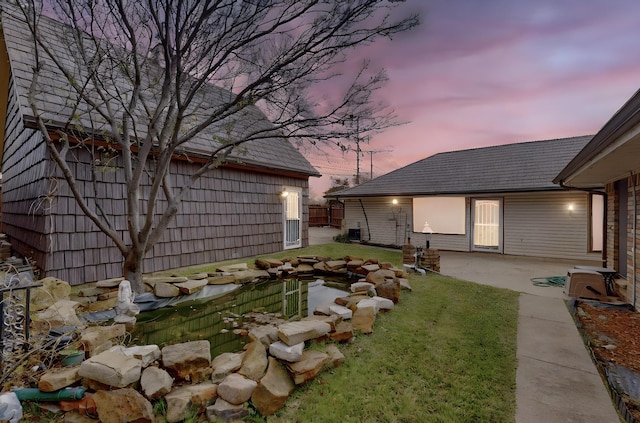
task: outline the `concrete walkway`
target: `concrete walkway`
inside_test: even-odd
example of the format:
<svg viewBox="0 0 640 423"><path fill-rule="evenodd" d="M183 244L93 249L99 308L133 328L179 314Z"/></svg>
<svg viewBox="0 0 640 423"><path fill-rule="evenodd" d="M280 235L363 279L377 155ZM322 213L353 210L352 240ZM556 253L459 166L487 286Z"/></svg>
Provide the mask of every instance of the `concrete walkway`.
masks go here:
<svg viewBox="0 0 640 423"><path fill-rule="evenodd" d="M441 251L441 273L456 278L521 292L520 298L517 343L516 408L515 422L520 423L563 423L567 422L594 423L617 423L621 421L600 375L588 352L565 304L562 287L541 287L533 285L531 278L566 275L568 269L577 264L596 265L599 263L577 262L517 257L486 253L462 253ZM332 242L332 237L339 232L329 228L310 228L310 245Z"/></svg>
<svg viewBox="0 0 640 423"><path fill-rule="evenodd" d="M441 273L457 278L521 292L520 298L517 343L516 406L516 423L550 422L616 423L621 421L602 379L591 357L565 304L562 287L541 287L532 285L531 278L566 275L567 271L576 264L597 264L592 263L561 261L505 256L487 253L469 253L441 252Z"/></svg>

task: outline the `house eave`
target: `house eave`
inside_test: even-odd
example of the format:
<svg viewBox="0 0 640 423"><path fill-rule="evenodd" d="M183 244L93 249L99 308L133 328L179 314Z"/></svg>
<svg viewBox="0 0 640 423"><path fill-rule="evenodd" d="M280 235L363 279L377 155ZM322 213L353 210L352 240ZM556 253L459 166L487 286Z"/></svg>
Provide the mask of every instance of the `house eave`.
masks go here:
<svg viewBox="0 0 640 423"><path fill-rule="evenodd" d="M412 197L435 196L464 196L466 197L484 195L500 195L507 194L530 193L563 191L565 189L557 185L553 187L545 187L522 189L510 189L488 190L460 191L440 191L418 192L399 192L391 193L387 192L352 194L347 194L333 193L325 195L324 198L348 199L385 197Z"/></svg>
<svg viewBox="0 0 640 423"><path fill-rule="evenodd" d="M620 108L592 139L565 167L555 178L552 182L578 187L591 187L602 186L607 183L621 179L632 174L640 172L640 163L637 158L640 157L640 89Z"/></svg>
<svg viewBox="0 0 640 423"><path fill-rule="evenodd" d="M306 179L310 177L318 177L323 176L318 172L306 172L298 169L281 166L270 166L260 162L253 160L238 158L234 156L227 161L223 166L239 169L252 170L259 172L273 174L290 177L298 179ZM204 151L188 151L188 155L174 154L173 158L177 160L182 160L197 163L205 163L209 157ZM54 139L59 137L60 131L65 131L66 123L49 121L46 125L48 131ZM24 118L24 126L31 129L38 129L34 118L28 116ZM105 142L97 138L95 142L99 144Z"/></svg>

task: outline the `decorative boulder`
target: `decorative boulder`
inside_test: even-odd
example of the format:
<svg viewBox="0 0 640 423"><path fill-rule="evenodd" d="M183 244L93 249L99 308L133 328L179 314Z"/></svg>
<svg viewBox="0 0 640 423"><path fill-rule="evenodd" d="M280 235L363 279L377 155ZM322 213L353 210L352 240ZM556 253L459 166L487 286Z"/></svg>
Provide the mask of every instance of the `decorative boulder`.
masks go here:
<svg viewBox="0 0 640 423"><path fill-rule="evenodd" d="M272 415L284 405L288 397L295 388L295 385L284 367L280 364L278 360L269 356L269 363L267 372L253 392L251 398L252 403L262 415Z"/></svg>
<svg viewBox="0 0 640 423"><path fill-rule="evenodd" d="M163 367L175 378L179 380L185 380L197 383L203 381L210 376L212 372L211 365L211 359L210 344L208 340L200 340L166 346L161 351Z"/></svg>
<svg viewBox="0 0 640 423"><path fill-rule="evenodd" d="M153 411L151 403L135 390L128 388L111 391L99 390L93 396L97 409L99 419L103 423L153 423Z"/></svg>
<svg viewBox="0 0 640 423"><path fill-rule="evenodd" d="M238 405L248 401L257 385L257 382L254 381L236 373L232 373L221 382L218 387L218 396L231 404Z"/></svg>
<svg viewBox="0 0 640 423"><path fill-rule="evenodd" d="M128 386L136 382L140 379L142 369L141 360L128 356L116 351L105 351L82 362L78 371L79 376L93 380L112 387L123 388Z"/></svg>

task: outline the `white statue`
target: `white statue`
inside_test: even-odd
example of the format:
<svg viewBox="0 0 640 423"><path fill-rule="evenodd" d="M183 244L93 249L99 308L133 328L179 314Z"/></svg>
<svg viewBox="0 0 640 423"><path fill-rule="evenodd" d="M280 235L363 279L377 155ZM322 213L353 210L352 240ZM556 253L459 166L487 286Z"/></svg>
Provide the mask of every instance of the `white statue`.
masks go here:
<svg viewBox="0 0 640 423"><path fill-rule="evenodd" d="M116 314L114 321L121 323L135 323L136 318L135 317L140 311L139 307L134 303L135 295L131 288L130 282L127 279L120 281L118 293L118 299L115 308Z"/></svg>

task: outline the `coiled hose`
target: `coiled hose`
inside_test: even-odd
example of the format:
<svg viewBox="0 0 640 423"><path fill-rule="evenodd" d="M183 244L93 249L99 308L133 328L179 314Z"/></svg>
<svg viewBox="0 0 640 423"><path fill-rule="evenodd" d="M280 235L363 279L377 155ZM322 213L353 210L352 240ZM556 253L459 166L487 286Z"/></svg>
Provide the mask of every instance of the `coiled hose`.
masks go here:
<svg viewBox="0 0 640 423"><path fill-rule="evenodd" d="M565 284L566 276L550 276L548 277L542 277L532 278L531 280L535 286L550 286L563 287Z"/></svg>

